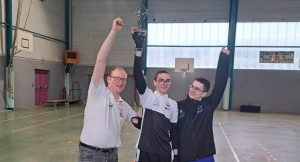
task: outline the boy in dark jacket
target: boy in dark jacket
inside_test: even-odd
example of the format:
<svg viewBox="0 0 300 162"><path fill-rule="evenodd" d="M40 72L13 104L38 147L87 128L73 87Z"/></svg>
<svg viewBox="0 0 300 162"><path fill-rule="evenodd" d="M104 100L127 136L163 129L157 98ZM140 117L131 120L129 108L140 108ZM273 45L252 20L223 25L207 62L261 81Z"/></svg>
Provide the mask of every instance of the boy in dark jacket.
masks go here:
<svg viewBox="0 0 300 162"><path fill-rule="evenodd" d="M201 78L196 78L190 87L188 95L186 99L178 102L178 120L177 124L178 128L178 132L179 148L178 146L179 160L181 162L214 162L213 156L216 152L214 141L213 132L213 115L214 111L217 107L222 97L227 83L229 68L229 54L230 52L223 47L219 57L215 80L215 84L211 94L206 98L207 94L210 87L210 83L207 79Z"/></svg>

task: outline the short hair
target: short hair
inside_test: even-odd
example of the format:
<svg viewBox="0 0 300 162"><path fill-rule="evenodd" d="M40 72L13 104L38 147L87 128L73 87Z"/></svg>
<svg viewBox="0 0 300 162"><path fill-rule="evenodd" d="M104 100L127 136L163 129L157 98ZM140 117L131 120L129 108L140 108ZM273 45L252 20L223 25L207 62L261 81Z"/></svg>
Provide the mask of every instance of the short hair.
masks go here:
<svg viewBox="0 0 300 162"><path fill-rule="evenodd" d="M196 78L195 81L197 81L204 85L204 89L203 90L204 92L208 92L210 87L210 83L207 79L203 78Z"/></svg>
<svg viewBox="0 0 300 162"><path fill-rule="evenodd" d="M161 70L157 71L157 73L155 75L154 80L156 80L159 74L161 74L165 73L170 75L169 72L168 72L165 70Z"/></svg>
<svg viewBox="0 0 300 162"><path fill-rule="evenodd" d="M112 76L111 75L114 70L119 69L125 72L126 76L127 75L126 71L121 67L120 66L116 66L112 68L109 73L108 76Z"/></svg>

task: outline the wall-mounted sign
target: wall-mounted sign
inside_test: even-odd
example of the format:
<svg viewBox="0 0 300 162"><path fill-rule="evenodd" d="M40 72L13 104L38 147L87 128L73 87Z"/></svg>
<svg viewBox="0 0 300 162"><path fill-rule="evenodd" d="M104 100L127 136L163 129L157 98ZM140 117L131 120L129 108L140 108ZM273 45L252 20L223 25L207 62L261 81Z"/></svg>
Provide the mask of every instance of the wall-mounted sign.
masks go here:
<svg viewBox="0 0 300 162"><path fill-rule="evenodd" d="M294 51L260 51L259 63L294 63Z"/></svg>
<svg viewBox="0 0 300 162"><path fill-rule="evenodd" d="M17 49L20 50L31 52L33 52L33 34L19 30L16 32L18 32L17 39Z"/></svg>

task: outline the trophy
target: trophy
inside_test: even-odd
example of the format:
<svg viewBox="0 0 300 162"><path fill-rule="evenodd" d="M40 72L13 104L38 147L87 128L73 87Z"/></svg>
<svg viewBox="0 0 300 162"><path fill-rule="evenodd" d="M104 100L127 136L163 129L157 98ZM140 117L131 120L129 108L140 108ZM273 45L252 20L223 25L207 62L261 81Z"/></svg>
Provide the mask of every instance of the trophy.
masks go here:
<svg viewBox="0 0 300 162"><path fill-rule="evenodd" d="M149 14L147 9L143 6L145 8L145 12L143 13L140 11L135 12L135 13L138 17L137 25L137 29L135 29L135 32L138 33L144 33L145 30L142 28L142 24L141 24L143 19L145 19L145 17Z"/></svg>

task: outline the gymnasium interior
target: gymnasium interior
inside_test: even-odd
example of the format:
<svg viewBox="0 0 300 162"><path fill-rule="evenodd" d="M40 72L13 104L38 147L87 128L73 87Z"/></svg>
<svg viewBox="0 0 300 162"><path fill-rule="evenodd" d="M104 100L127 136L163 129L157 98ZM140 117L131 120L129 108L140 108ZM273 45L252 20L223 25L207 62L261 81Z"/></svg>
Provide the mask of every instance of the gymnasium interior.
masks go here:
<svg viewBox="0 0 300 162"><path fill-rule="evenodd" d="M132 27L140 25L147 33L143 54L143 70L147 85L150 89L155 90L153 80L157 71L163 68L170 73L172 82L167 95L175 101L184 100L188 94L189 86L195 78L202 77L208 79L212 88L215 82L216 69L221 48L225 46L230 52L230 68L228 82L221 102L215 111L213 121L214 138L217 152L214 156L216 162L300 162L300 136L300 0L149 0L0 0L1 17L0 44L0 162L71 162L78 161L79 150L78 146L83 125L84 113L90 83L98 51L111 29L113 20L119 16L124 21L122 29L116 36L107 60L104 81L111 68L118 66L123 67L129 76L125 89L120 95L136 112L141 105L133 76L135 45L130 32ZM129 121L122 126L121 140L122 144L118 151L119 162L131 162L136 154L136 145L140 132ZM193 61L187 65L184 61L176 65L175 59L183 60L190 57Z"/></svg>

